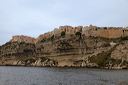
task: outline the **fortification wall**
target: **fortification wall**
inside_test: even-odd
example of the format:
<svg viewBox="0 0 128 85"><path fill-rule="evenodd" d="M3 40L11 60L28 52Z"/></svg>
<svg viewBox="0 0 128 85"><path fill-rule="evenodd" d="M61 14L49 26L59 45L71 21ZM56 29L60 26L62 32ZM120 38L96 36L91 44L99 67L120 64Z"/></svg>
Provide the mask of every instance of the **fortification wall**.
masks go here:
<svg viewBox="0 0 128 85"><path fill-rule="evenodd" d="M109 38L109 33L107 29L103 29L101 28L96 31L96 35L99 37Z"/></svg>
<svg viewBox="0 0 128 85"><path fill-rule="evenodd" d="M88 27L84 27L82 33L83 34L86 36L100 37L107 38L118 38L128 36L128 29L121 28L117 27L98 27L90 26Z"/></svg>
<svg viewBox="0 0 128 85"><path fill-rule="evenodd" d="M118 38L123 37L123 30L122 29L114 28L116 29L110 28L112 29L108 29L109 37L107 38Z"/></svg>

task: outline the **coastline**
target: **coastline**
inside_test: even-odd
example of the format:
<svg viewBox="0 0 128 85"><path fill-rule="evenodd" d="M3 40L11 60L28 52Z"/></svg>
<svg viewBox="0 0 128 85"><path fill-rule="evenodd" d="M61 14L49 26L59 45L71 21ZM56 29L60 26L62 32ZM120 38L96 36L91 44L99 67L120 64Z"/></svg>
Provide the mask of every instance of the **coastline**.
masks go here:
<svg viewBox="0 0 128 85"><path fill-rule="evenodd" d="M62 68L67 67L72 68L70 67L79 68L89 68L108 69L128 69L128 54L127 56L128 50L128 36L124 36L122 37L121 35L117 36L115 36L119 34L115 33L117 30L120 33L124 32L125 29L120 29L108 27L108 28L101 28L94 26L89 26L87 31L85 27L81 27L61 26L58 30L57 34L54 34L54 30L53 30L50 35L49 32L39 36L36 40L36 42L32 42L33 38L26 36L20 35L22 36L15 36L8 42L0 47L0 65L3 66L14 66L35 67L57 67ZM102 33L102 31L105 32L109 32L107 31L114 33L114 35L109 34L110 37L106 36L103 36L103 34L99 34L102 36L97 35L93 35L93 33ZM91 30L92 34L87 35L88 31L89 33Z"/></svg>
<svg viewBox="0 0 128 85"><path fill-rule="evenodd" d="M79 66L34 66L20 65L0 65L0 67L28 67L39 68L37 67L42 68L64 68L62 69L69 68L74 68L79 69L83 68L88 69L93 69L106 70L128 70L128 68L115 67L111 68L101 67L87 67L83 66L85 67Z"/></svg>

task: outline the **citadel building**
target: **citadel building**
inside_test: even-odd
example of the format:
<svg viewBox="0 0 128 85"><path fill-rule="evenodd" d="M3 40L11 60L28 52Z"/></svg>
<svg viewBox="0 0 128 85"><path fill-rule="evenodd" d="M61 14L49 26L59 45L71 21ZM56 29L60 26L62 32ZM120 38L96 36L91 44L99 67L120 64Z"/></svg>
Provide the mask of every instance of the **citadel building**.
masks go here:
<svg viewBox="0 0 128 85"><path fill-rule="evenodd" d="M53 34L56 38L56 36L60 36L61 34L61 32L65 32L66 35L73 35L77 32L79 32L83 35L87 37L97 37L110 38L108 39L113 38L117 38L124 37L128 36L128 30L127 28L119 27L99 27L91 25L89 26L84 26L86 27L80 26L75 27L69 26L61 26L58 28L56 28L52 31L41 35L37 38L35 38L37 39L26 36L21 35L15 36L13 36L11 41L14 42L18 41L19 42L35 43L42 40L42 39L46 39L53 36Z"/></svg>

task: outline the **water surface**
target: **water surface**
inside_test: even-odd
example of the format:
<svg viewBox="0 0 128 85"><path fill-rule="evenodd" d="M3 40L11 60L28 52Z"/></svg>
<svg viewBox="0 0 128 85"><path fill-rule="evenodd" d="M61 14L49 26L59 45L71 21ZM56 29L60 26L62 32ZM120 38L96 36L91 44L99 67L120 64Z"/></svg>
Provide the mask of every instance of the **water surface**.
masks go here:
<svg viewBox="0 0 128 85"><path fill-rule="evenodd" d="M9 67L1 66L0 69L0 85L128 85L128 70L106 70L96 69L78 68L52 68L34 67Z"/></svg>

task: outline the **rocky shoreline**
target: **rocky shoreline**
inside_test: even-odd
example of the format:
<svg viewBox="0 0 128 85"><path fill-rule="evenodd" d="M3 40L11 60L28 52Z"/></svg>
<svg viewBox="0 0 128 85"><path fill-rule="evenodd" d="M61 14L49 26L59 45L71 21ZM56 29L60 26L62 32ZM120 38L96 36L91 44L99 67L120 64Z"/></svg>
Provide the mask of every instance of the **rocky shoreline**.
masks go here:
<svg viewBox="0 0 128 85"><path fill-rule="evenodd" d="M41 62L40 58L39 60L36 60L36 61L32 63L31 61L31 63L27 61L28 62L18 61L13 61L13 63L11 64L8 63L10 61L6 61L8 62L6 63L0 64L0 66L14 66L27 67L51 67L64 68L88 68L92 69L90 68L98 69L102 69L115 70L128 69L126 66L120 66L110 67L112 66L108 67L110 66L106 67L99 67L95 64L96 65L90 64L84 66L80 65L79 66L77 65L78 66L73 65L75 66L61 65L63 66L58 65L58 62L52 61L46 61L48 62L44 61L46 62Z"/></svg>
<svg viewBox="0 0 128 85"><path fill-rule="evenodd" d="M102 67L88 67L87 65L87 67L73 66L34 66L30 65L32 66L22 65L0 65L0 66L4 66L15 67L35 67L46 68L44 67L51 68L79 68L77 69L82 68L95 69L99 69L112 70L125 70L126 69L127 71L128 68L127 68L123 67L125 68L121 67L111 67L113 68L106 67L102 68L104 67L100 68Z"/></svg>

